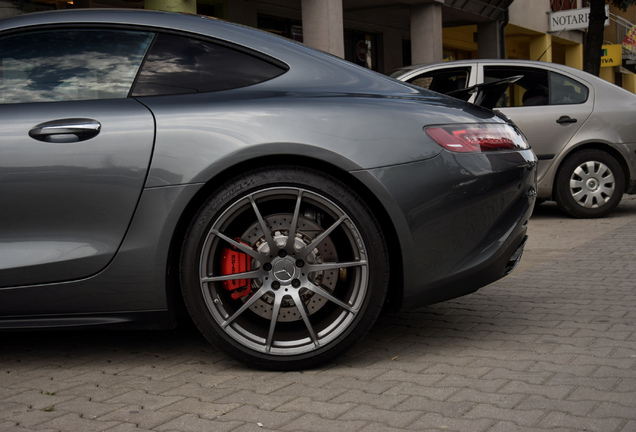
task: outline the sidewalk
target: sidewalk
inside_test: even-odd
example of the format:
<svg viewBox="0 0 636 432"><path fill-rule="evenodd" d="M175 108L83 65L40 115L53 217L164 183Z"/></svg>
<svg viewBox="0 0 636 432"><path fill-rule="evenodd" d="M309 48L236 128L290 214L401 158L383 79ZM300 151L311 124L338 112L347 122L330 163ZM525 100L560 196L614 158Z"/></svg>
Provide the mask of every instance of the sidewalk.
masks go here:
<svg viewBox="0 0 636 432"><path fill-rule="evenodd" d="M384 315L366 338L344 357L321 369L304 372L275 373L250 370L233 361L202 340L192 328L169 332L46 332L0 334L0 432L27 431L240 431L465 431L636 431L636 197L626 197L615 214L602 220L577 220L564 217L553 205L540 206L531 220L529 241L522 263L510 276L469 296L415 311Z"/></svg>

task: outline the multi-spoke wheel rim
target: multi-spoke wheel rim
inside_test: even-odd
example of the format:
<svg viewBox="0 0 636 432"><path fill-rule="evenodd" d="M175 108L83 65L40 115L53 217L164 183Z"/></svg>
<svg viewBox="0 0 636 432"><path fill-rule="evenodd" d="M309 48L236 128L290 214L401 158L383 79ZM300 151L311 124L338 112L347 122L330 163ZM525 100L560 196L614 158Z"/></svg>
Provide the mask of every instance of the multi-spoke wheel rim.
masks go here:
<svg viewBox="0 0 636 432"><path fill-rule="evenodd" d="M254 192L236 201L225 210L209 229L201 250L199 264L200 285L207 309L220 328L229 336L244 346L261 353L273 355L295 355L318 350L351 330L353 322L360 312L368 291L369 264L363 239L351 216L331 200L318 193L300 187L273 187ZM249 269L229 274L221 262L227 258L228 250L246 257L250 262ZM245 283L248 288L232 295L226 281Z"/></svg>
<svg viewBox="0 0 636 432"><path fill-rule="evenodd" d="M613 173L607 165L597 161L586 161L575 168L570 178L570 193L576 203L585 208L597 208L603 206L610 200L614 193L615 189L615 178Z"/></svg>

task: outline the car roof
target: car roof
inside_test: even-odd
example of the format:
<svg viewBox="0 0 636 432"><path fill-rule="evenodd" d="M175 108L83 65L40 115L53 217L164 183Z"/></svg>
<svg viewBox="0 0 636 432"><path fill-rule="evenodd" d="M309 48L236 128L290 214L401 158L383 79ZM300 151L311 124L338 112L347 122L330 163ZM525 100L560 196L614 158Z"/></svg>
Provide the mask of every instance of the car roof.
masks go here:
<svg viewBox="0 0 636 432"><path fill-rule="evenodd" d="M169 29L209 36L223 40L227 39L239 44L243 43L253 45L261 38L270 43L279 37L247 27L200 15L139 9L71 9L40 12L24 14L0 20L0 31L23 29L25 28L61 24L105 24L136 25L153 28Z"/></svg>
<svg viewBox="0 0 636 432"><path fill-rule="evenodd" d="M2 33L66 24L75 25L106 25L140 27L151 30L162 31L174 31L209 37L271 57L288 65L289 71L276 80L288 90L301 88L306 91L360 93L401 95L420 98L431 98L428 93L402 82L396 81L371 70L289 39L264 31L214 18L200 15L139 9L68 9L24 14L0 20L0 29Z"/></svg>
<svg viewBox="0 0 636 432"><path fill-rule="evenodd" d="M583 80L593 81L601 79L584 71L568 66L554 63L539 61L515 59L473 59L469 60L458 60L439 62L426 63L404 67L397 70L390 74L393 77L398 77L418 71L440 67L474 66L480 64L507 66L532 67L560 71L577 77Z"/></svg>

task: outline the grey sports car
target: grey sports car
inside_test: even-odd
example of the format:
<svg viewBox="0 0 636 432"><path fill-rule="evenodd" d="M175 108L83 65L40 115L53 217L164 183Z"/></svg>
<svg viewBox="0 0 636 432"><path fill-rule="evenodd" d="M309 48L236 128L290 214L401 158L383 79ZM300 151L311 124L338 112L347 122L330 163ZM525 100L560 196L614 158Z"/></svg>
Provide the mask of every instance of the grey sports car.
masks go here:
<svg viewBox="0 0 636 432"><path fill-rule="evenodd" d="M536 194L536 157L517 128L490 110L405 84L273 35L204 17L132 10L73 10L17 16L0 22L0 329L124 326L167 328L175 325L182 304L205 337L237 359L259 368L294 369L311 367L336 357L367 332L384 306L412 308L467 294L509 273L520 258Z"/></svg>
<svg viewBox="0 0 636 432"><path fill-rule="evenodd" d="M513 76L521 76L496 103L497 109L512 119L524 133L539 158L538 173L538 199L555 200L562 210L572 217L591 218L606 216L617 207L624 193L636 194L636 123L633 118L636 107L636 95L593 75L567 66L543 62L519 60L463 60L405 67L393 72L391 77L446 94L458 94L461 89Z"/></svg>

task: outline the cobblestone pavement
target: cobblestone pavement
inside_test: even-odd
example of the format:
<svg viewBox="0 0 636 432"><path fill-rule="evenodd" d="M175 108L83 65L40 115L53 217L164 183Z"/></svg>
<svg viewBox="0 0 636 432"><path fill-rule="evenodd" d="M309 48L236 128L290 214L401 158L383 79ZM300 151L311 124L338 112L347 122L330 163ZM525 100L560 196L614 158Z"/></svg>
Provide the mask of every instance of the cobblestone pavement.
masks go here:
<svg viewBox="0 0 636 432"><path fill-rule="evenodd" d="M383 316L367 337L348 354L321 369L304 372L273 373L250 370L234 362L203 341L192 328L152 332L48 332L0 334L0 431L106 431L110 432L155 431L429 431L636 431L636 198L626 197L616 213L603 220L575 220L564 217L553 205L540 206L530 222L530 240L522 263L512 275L467 297L405 313L393 313Z"/></svg>

